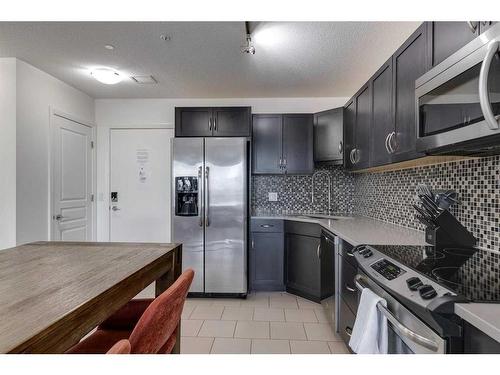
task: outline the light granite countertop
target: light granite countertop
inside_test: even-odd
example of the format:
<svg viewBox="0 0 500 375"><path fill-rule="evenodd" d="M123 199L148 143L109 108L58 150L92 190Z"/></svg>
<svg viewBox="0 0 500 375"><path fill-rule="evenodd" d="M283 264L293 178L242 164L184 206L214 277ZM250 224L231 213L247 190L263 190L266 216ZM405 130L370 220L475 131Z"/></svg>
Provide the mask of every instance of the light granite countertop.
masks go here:
<svg viewBox="0 0 500 375"><path fill-rule="evenodd" d="M266 214L258 214L252 216L252 218L289 220L314 223L318 224L331 233L340 237L354 246L362 244L409 245L425 245L425 237L423 232L388 223L378 220L361 216L341 216L313 215L316 217L308 217L309 214L298 215Z"/></svg>
<svg viewBox="0 0 500 375"><path fill-rule="evenodd" d="M469 304L455 304L455 313L475 327L494 339L500 343L500 304L490 303L471 303Z"/></svg>
<svg viewBox="0 0 500 375"><path fill-rule="evenodd" d="M294 214L290 215L276 214L256 214L251 218L292 220L297 221L315 223L320 225L325 229L333 234L338 236L354 246L362 244L384 244L389 245L393 244L402 245L426 245L425 240L424 233L420 231L411 229L362 216L353 216L333 215L333 216L310 214ZM455 313L468 322L494 339L500 342L500 304L486 303L455 304ZM316 217L307 217L311 215Z"/></svg>

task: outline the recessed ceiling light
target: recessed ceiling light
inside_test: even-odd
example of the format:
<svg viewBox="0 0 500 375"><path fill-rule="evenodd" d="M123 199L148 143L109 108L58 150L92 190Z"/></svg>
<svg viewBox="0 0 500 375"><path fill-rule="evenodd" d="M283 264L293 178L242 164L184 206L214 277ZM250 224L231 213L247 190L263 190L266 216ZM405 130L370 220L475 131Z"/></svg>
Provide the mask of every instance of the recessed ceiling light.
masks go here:
<svg viewBox="0 0 500 375"><path fill-rule="evenodd" d="M97 69L94 69L91 73L92 77L96 79L98 81L104 84L108 84L110 85L119 83L123 78L119 73L111 69L105 68L101 68Z"/></svg>
<svg viewBox="0 0 500 375"><path fill-rule="evenodd" d="M114 46L110 44L106 44L104 47L109 50L114 50L115 48Z"/></svg>

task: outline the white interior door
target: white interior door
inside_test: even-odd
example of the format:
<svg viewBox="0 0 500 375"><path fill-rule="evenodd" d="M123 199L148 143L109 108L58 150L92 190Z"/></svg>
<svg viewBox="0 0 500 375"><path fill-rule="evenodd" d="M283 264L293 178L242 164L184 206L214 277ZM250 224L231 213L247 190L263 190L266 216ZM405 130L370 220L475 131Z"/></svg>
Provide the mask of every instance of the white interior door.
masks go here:
<svg viewBox="0 0 500 375"><path fill-rule="evenodd" d="M170 140L174 135L173 129L111 129L110 164L110 241L143 242L170 242L171 234L171 213L170 197L171 161Z"/></svg>
<svg viewBox="0 0 500 375"><path fill-rule="evenodd" d="M92 240L92 173L92 150L91 145L93 128L53 114L52 121L53 137L52 144L53 162L52 187L51 191L53 215L52 219L52 239L67 241L88 241Z"/></svg>

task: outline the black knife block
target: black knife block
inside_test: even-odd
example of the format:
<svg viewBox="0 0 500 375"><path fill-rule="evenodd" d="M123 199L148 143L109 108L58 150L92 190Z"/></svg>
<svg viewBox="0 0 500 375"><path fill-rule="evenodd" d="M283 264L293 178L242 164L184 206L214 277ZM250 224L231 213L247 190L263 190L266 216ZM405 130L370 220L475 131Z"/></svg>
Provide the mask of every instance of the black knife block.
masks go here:
<svg viewBox="0 0 500 375"><path fill-rule="evenodd" d="M476 245L477 239L447 210L443 210L435 219L437 227L433 228L427 227L425 231L426 242L429 244L439 248L454 246L459 247L471 247Z"/></svg>

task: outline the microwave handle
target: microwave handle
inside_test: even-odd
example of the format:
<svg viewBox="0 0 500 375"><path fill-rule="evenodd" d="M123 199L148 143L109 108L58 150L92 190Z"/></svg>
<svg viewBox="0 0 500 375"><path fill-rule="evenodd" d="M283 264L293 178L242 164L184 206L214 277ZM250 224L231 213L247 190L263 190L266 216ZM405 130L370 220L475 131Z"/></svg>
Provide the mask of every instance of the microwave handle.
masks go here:
<svg viewBox="0 0 500 375"><path fill-rule="evenodd" d="M488 75L491 63L495 55L499 51L500 41L493 41L489 46L484 60L481 67L479 78L479 98L481 109L483 113L485 119L490 129L494 130L499 129L499 125L498 121L495 117L489 100L488 89Z"/></svg>

